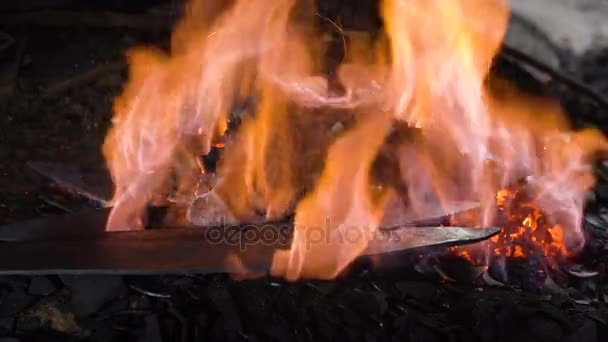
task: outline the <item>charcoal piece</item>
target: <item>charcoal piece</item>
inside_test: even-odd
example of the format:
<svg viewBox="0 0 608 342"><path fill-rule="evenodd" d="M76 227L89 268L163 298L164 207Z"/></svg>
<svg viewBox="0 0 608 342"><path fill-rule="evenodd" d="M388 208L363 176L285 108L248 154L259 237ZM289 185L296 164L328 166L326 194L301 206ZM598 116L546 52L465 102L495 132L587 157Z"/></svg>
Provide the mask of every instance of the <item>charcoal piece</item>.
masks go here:
<svg viewBox="0 0 608 342"><path fill-rule="evenodd" d="M423 258L422 260L418 260L414 258L409 259L414 265L413 270L417 275L421 275L425 279L430 280L432 279L436 281L441 280L433 262L427 258Z"/></svg>
<svg viewBox="0 0 608 342"><path fill-rule="evenodd" d="M1 276L0 279L0 285L6 286L12 288L19 288L23 289L27 288L30 282L30 278L25 276L22 276L16 275L14 276Z"/></svg>
<svg viewBox="0 0 608 342"><path fill-rule="evenodd" d="M517 286L529 292L540 293L545 285L548 278L546 273L537 271L544 267L542 258L529 258L524 260L514 259L509 259L502 257L497 257L492 260L487 272L495 279L506 284ZM553 280L560 281L557 278Z"/></svg>
<svg viewBox="0 0 608 342"><path fill-rule="evenodd" d="M63 289L50 296L44 297L35 304L19 315L17 320L16 327L19 332L34 332L43 329L59 332L70 335L80 334L84 333L76 321L75 317L68 304L69 294L67 290Z"/></svg>
<svg viewBox="0 0 608 342"><path fill-rule="evenodd" d="M545 315L535 315L528 319L528 331L530 332L530 336L533 341L551 342L560 340L564 336L564 332L560 324L556 321L549 317Z"/></svg>
<svg viewBox="0 0 608 342"><path fill-rule="evenodd" d="M342 313L341 318L345 325L349 327L349 330L358 327L362 326L363 322L363 321L360 315L349 307L347 305L346 307L342 306Z"/></svg>
<svg viewBox="0 0 608 342"><path fill-rule="evenodd" d="M159 324L158 317L154 315L148 315L145 319L145 332L142 337L138 339L138 342L162 342L161 330Z"/></svg>
<svg viewBox="0 0 608 342"><path fill-rule="evenodd" d="M577 329L565 339L566 342L599 341L598 337L598 330L597 323L591 319L587 318L582 323Z"/></svg>
<svg viewBox="0 0 608 342"><path fill-rule="evenodd" d="M119 314L121 315L109 315L110 319L108 321L109 325L112 330L129 336L129 340L134 340L139 337L143 336L145 333L145 326L144 317L137 315Z"/></svg>
<svg viewBox="0 0 608 342"><path fill-rule="evenodd" d="M356 289L358 290L346 292L341 301L348 311L352 310L363 317L368 317L373 315L380 316L384 314L388 306L384 297L379 294L367 291L363 291Z"/></svg>
<svg viewBox="0 0 608 342"><path fill-rule="evenodd" d="M596 185L595 190L597 195L601 200L606 201L608 200L608 183L600 183Z"/></svg>
<svg viewBox="0 0 608 342"><path fill-rule="evenodd" d="M183 322L179 320L174 317L163 317L159 320L160 330L162 333L162 339L166 341L186 341L187 335L186 325L184 326Z"/></svg>
<svg viewBox="0 0 608 342"><path fill-rule="evenodd" d="M19 339L18 339L14 337L1 337L0 340L0 342L19 342Z"/></svg>
<svg viewBox="0 0 608 342"><path fill-rule="evenodd" d="M192 287L194 283L194 279L193 279L189 277L179 277L170 281L170 286L175 289L188 289Z"/></svg>
<svg viewBox="0 0 608 342"><path fill-rule="evenodd" d="M1 58L0 61L0 99L5 100L14 94L20 69L24 55L25 50L27 46L27 39L20 38L16 39L4 32L0 32L0 53Z"/></svg>
<svg viewBox="0 0 608 342"><path fill-rule="evenodd" d="M152 306L152 300L149 296L142 294L138 293L129 297L127 303L128 310L132 310L136 312L144 312L150 310Z"/></svg>
<svg viewBox="0 0 608 342"><path fill-rule="evenodd" d="M287 322L283 318L275 321L271 324L266 324L264 330L264 335L265 335L263 340L286 341L293 341L295 338L293 331L290 328Z"/></svg>
<svg viewBox="0 0 608 342"><path fill-rule="evenodd" d="M72 341L77 340L72 336L50 330L39 330L37 331L23 336L23 341L32 342L59 342Z"/></svg>
<svg viewBox="0 0 608 342"><path fill-rule="evenodd" d="M361 330L360 330L362 326L357 327L350 326L346 327L339 327L342 328L336 332L345 340L350 341L356 341L362 338L364 334L365 333Z"/></svg>
<svg viewBox="0 0 608 342"><path fill-rule="evenodd" d="M608 340L608 324L604 323L596 323L596 324L598 327L598 341L604 341ZM604 316L604 318L606 318L608 314L605 311Z"/></svg>
<svg viewBox="0 0 608 342"><path fill-rule="evenodd" d="M212 147L207 155L205 155L201 157L205 171L211 173L215 173L216 171L216 165L221 156L221 151L222 153L223 148Z"/></svg>
<svg viewBox="0 0 608 342"><path fill-rule="evenodd" d="M324 313L323 315L316 316L314 322L314 326L315 330L314 335L320 340L326 341L330 341L344 338L342 337L336 329L336 322L333 322L334 318L328 315L328 313Z"/></svg>
<svg viewBox="0 0 608 342"><path fill-rule="evenodd" d="M124 293L125 287L122 277L116 276L84 276L62 275L61 278L65 285L71 292L71 303L74 313L78 316L87 316L96 312L105 304L112 299L120 296Z"/></svg>
<svg viewBox="0 0 608 342"><path fill-rule="evenodd" d="M517 304L512 301L507 299L509 297L504 295L505 299L501 299L502 296L495 296L493 295L481 298L476 302L473 311L473 331L483 342L510 341L525 338L527 331L521 327L525 327L525 320L517 311Z"/></svg>
<svg viewBox="0 0 608 342"><path fill-rule="evenodd" d="M451 304L450 309L447 314L446 318L451 322L462 325L467 326L471 326L475 323L474 318L472 314L476 306L476 302L479 300L479 296L483 294L480 293L468 293L456 296L457 300Z"/></svg>
<svg viewBox="0 0 608 342"><path fill-rule="evenodd" d="M538 303L535 298L532 300L528 300L527 304L530 308L530 306L534 305L538 307L538 309L535 309L537 314L541 314L557 322L565 334L570 334L573 330L572 323L568 316L564 310L552 305L542 302Z"/></svg>
<svg viewBox="0 0 608 342"><path fill-rule="evenodd" d="M608 161L602 161L594 168L594 172L596 176L597 176L599 181L608 181Z"/></svg>
<svg viewBox="0 0 608 342"><path fill-rule="evenodd" d="M28 294L35 295L46 296L50 294L56 290L56 286L48 277L44 276L36 276L38 277L33 277L28 288Z"/></svg>
<svg viewBox="0 0 608 342"><path fill-rule="evenodd" d="M241 316L245 326L247 327L265 325L266 322L271 320L272 312L268 310L273 293L277 293L275 289L266 285L266 279L256 279L237 283L231 291L232 292L235 304L239 311L239 316Z"/></svg>
<svg viewBox="0 0 608 342"><path fill-rule="evenodd" d="M587 208L591 207L595 205L597 201L597 195L592 191L588 191L585 195L585 205Z"/></svg>
<svg viewBox="0 0 608 342"><path fill-rule="evenodd" d="M323 295L327 295L331 293L335 288L337 284L333 281L322 281L318 280L314 281L312 280L306 282L305 285L310 288Z"/></svg>
<svg viewBox="0 0 608 342"><path fill-rule="evenodd" d="M88 341L95 342L104 342L109 341L116 342L125 340L121 339L117 336L118 332L112 329L112 327L108 325L100 325L96 329L92 331Z"/></svg>
<svg viewBox="0 0 608 342"><path fill-rule="evenodd" d="M169 289L165 284L160 277L152 277L138 276L136 277L129 277L127 281L129 288L137 292L145 295L150 297L159 298L171 298L171 293Z"/></svg>
<svg viewBox="0 0 608 342"><path fill-rule="evenodd" d="M198 313L195 317L194 319L193 338L194 341L203 341L204 339L205 333L208 327L208 320L207 316L203 313Z"/></svg>
<svg viewBox="0 0 608 342"><path fill-rule="evenodd" d="M47 330L51 328L48 322L44 322L37 318L29 315L27 315L18 318L15 323L15 329L19 334L28 333L34 332L40 330Z"/></svg>
<svg viewBox="0 0 608 342"><path fill-rule="evenodd" d="M167 311L170 315L172 319L176 324L173 324L174 329L174 333L169 336L174 336L174 338L165 337L168 339L173 341L178 339L183 340L187 339L189 323L187 319L185 314L171 301L165 300L164 302L168 304Z"/></svg>
<svg viewBox="0 0 608 342"><path fill-rule="evenodd" d="M592 225L593 227L604 230L608 227L608 223L600 216L593 214L589 213L587 214L586 214L584 218L586 222Z"/></svg>
<svg viewBox="0 0 608 342"><path fill-rule="evenodd" d="M400 337L400 339L403 339L409 336L409 332L411 328L410 325L410 318L408 313L406 313L402 315L395 318L392 323L394 328L394 332L393 333L395 337Z"/></svg>
<svg viewBox="0 0 608 342"><path fill-rule="evenodd" d="M26 294L23 289L15 289L10 292L0 299L0 318L10 317L20 312L29 306L32 302L32 297Z"/></svg>
<svg viewBox="0 0 608 342"><path fill-rule="evenodd" d="M437 331L429 328L422 325L413 325L411 331L410 329L409 341L418 342L425 342L444 341L445 339L440 336Z"/></svg>
<svg viewBox="0 0 608 342"><path fill-rule="evenodd" d="M481 280L482 284L484 284L488 286L492 286L499 287L506 286L506 284L495 279L490 273L486 272L485 271L482 275Z"/></svg>
<svg viewBox="0 0 608 342"><path fill-rule="evenodd" d="M396 287L399 292L403 298L407 297L411 297L424 302L431 302L439 296L439 292L437 287L434 283L419 281L409 281L406 280L397 282Z"/></svg>
<svg viewBox="0 0 608 342"><path fill-rule="evenodd" d="M438 258L439 262L435 267L435 269L444 279L448 279L457 282L470 283L477 279L486 271L487 267L483 266L475 266L465 259L457 256L446 256Z"/></svg>
<svg viewBox="0 0 608 342"><path fill-rule="evenodd" d="M598 276L599 274L598 272L593 270L585 269L583 265L580 265L576 264L578 265L573 265L566 270L570 275L580 278L589 278Z"/></svg>
<svg viewBox="0 0 608 342"><path fill-rule="evenodd" d="M242 333L242 325L240 316L233 298L229 291L224 287L220 285L214 285L209 288L207 294L212 303L214 304L215 308L220 314L219 320L221 323L221 329L227 332L231 332Z"/></svg>
<svg viewBox="0 0 608 342"><path fill-rule="evenodd" d="M564 298L568 298L569 301L569 296L568 291L562 286L558 284L554 281L552 277L547 277L544 284L543 289L543 290L552 295L552 300L561 300Z"/></svg>
<svg viewBox="0 0 608 342"><path fill-rule="evenodd" d="M0 318L0 335L9 335L13 332L15 323L15 318L13 317L2 317L4 318Z"/></svg>

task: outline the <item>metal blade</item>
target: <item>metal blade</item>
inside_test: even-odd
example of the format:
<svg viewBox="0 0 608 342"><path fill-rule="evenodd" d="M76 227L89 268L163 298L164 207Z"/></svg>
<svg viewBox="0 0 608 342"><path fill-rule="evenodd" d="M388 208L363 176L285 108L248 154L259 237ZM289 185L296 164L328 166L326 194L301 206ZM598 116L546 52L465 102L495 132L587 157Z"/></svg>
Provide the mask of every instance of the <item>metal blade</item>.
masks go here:
<svg viewBox="0 0 608 342"><path fill-rule="evenodd" d="M3 243L0 248L0 275L17 274L137 274L194 272L205 273L230 272L235 270L225 262L236 255L242 262L242 267L250 271L261 272L269 271L275 250L289 248L291 227L287 225L266 225L257 227L199 228L162 229L127 232L103 233L95 236L75 237ZM491 237L499 232L499 228L421 227L405 227L389 233L392 240L377 239L371 242L364 255L373 255L426 248L450 246L475 242ZM264 229L276 232L274 239L265 239Z"/></svg>
<svg viewBox="0 0 608 342"><path fill-rule="evenodd" d="M248 270L263 271L268 269L278 242L271 244L253 244L242 249L236 244L211 242L205 237L207 229L159 229L133 232L104 233L97 236L75 237L69 238L3 243L0 248L0 274L137 274L194 272L206 273L225 272L227 268L226 261L231 254L241 257Z"/></svg>
<svg viewBox="0 0 608 342"><path fill-rule="evenodd" d="M457 217L462 214L472 212L480 208L479 202L473 201L455 201L440 203L424 203L415 209L406 207L403 204L399 199L391 202L387 205L381 225L382 229L397 229L402 226L434 226L443 224L450 217Z"/></svg>
<svg viewBox="0 0 608 342"><path fill-rule="evenodd" d="M388 231L383 231L370 241L364 255L372 255L383 254L419 248L453 246L473 243L485 240L499 233L501 229L497 227L477 228L453 227L405 227Z"/></svg>
<svg viewBox="0 0 608 342"><path fill-rule="evenodd" d="M38 161L31 161L26 164L42 176L47 178L57 185L66 192L75 194L88 199L94 202L101 207L108 207L113 187L109 174L102 169L100 169L92 175L86 176L76 165L63 163Z"/></svg>
<svg viewBox="0 0 608 342"><path fill-rule="evenodd" d="M104 232L110 208L96 210L92 209L68 215L45 217L29 221L0 226L0 241L22 241L57 237L95 235L99 235ZM457 215L474 210L480 206L477 202L463 201L447 203L442 206L434 205L429 205L421 210L413 211L398 206L388 208L382 224L382 230L394 230L404 226L437 226L443 223L447 217ZM150 219L146 221L153 223L161 222L166 208L156 207L149 207L147 213ZM152 226L148 228L158 228L158 226ZM423 217L420 212L426 213Z"/></svg>

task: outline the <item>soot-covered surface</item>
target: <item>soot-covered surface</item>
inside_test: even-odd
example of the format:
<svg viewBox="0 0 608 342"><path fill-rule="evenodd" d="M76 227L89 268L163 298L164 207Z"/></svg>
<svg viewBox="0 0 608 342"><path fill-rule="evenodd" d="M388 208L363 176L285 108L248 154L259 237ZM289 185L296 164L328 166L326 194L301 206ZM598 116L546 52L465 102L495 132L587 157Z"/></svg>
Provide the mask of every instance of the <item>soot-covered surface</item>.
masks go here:
<svg viewBox="0 0 608 342"><path fill-rule="evenodd" d="M362 341L387 340L412 341L604 341L608 339L608 293L606 273L608 258L608 164L599 164L597 170L600 182L589 196L585 227L590 239L581 261L587 271L567 279L533 281L524 274L514 286L505 286L470 269L462 260L443 262L441 273L464 280L459 283L440 279L436 267L418 263L415 257L391 260L384 271L359 264L343 277L334 281L305 281L290 283L265 277L248 280L236 280L224 275L197 275L126 277L96 276L0 277L0 342L17 341L197 341L208 339L265 341L312 341L341 339ZM119 93L127 75L123 55L125 48L145 42L166 46L167 34L125 29L64 29L15 29L6 31L24 46L19 54L18 44L0 52L0 70L10 70L13 57L17 57L18 74L13 92L2 95L0 125L0 224L91 207L91 202L65 193L64 188L53 188L27 164L32 161L62 162L82 168L90 183L100 183L98 170L103 167L100 146L110 123L112 99ZM606 112L568 89L557 87L577 126L594 125L608 131ZM572 63L581 77L606 95L608 90L604 67L608 52L596 52Z"/></svg>
<svg viewBox="0 0 608 342"><path fill-rule="evenodd" d="M304 341L334 340L371 341L397 340L402 341L511 341L515 339L530 341L603 341L608 336L606 326L607 312L598 304L583 305L574 303L567 295L539 295L506 288L444 283L417 278L410 273L394 275L361 271L337 281L285 283L265 278L242 281L231 280L223 276L106 277L102 276L13 278L3 279L2 286L6 291L0 305L0 332L26 341L77 340L104 341L195 341L205 340Z"/></svg>

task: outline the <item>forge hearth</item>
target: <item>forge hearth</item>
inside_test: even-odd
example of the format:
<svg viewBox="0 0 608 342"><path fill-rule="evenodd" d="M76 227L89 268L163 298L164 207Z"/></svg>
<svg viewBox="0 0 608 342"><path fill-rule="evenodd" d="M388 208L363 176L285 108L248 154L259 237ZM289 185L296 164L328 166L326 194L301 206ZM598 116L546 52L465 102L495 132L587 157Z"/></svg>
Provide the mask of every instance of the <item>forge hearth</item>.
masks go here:
<svg viewBox="0 0 608 342"><path fill-rule="evenodd" d="M116 110L116 101L132 83L133 66L124 61L125 50L150 45L169 52L176 20L188 12L180 1L111 1L31 0L0 4L0 107L5 114L0 120L0 341L150 341L253 340L294 341L345 340L470 341L603 341L608 339L608 190L608 165L601 151L573 175L593 175L598 183L579 194L584 202L576 218L548 209L547 202L530 202L544 192L549 203L581 179L572 177L552 188L526 173L498 190L488 203L496 203L494 222L502 231L477 229L484 214L480 199L460 198L438 204L433 196L413 210L407 195L411 188L429 183L423 172L409 174L416 182L401 182L402 165L395 165L395 154L410 153L420 159L415 148L425 143L424 124L394 123L374 162L371 193L381 188L394 190L379 225L382 234L405 237L399 245L380 244L380 253L362 252L332 280L300 279L294 282L270 275L275 251L290 251L297 215L295 207L268 223L268 207L258 206L251 219L219 220L241 236L266 224L286 238L246 246L213 243L204 232L217 227L217 216L210 216L208 203L192 210L193 200L209 191L219 191L227 153L266 103L259 94L247 94L230 105L230 114L224 134L212 141L209 154L200 153L197 132L190 132L181 159L196 151L187 164L196 170L191 182L175 183L176 176L188 175L189 169L172 173L167 192L157 193L145 205L145 230L106 233L115 188L100 151ZM494 57L487 82L496 93L555 99L566 112L567 127L608 130L605 70L606 50L597 28L552 29L564 11L577 24L598 22L606 6L587 0L584 6L556 0L544 10L558 13L533 21L543 1L512 1L514 11L506 41ZM311 13L301 0L303 21L313 18L324 35L317 41L329 42L322 52L331 57L317 67L327 77L332 96L340 96L349 82L363 89L357 96L379 94L362 83L378 71L357 69L344 80L336 68L365 49L352 44L382 37L384 19L377 1L322 0ZM316 108L317 121L305 121L309 97L286 114L303 120L296 130L287 126L286 132L314 132L313 140L303 134L295 139L301 162L319 157L302 158L353 130L359 112L345 107L328 114ZM296 204L316 185L322 166L306 164L302 173L308 177ZM231 188L221 195L231 214L236 212L233 201L244 193ZM409 19L439 27L443 21L430 14L431 4L423 14ZM552 150L542 155L555 162L579 160L574 151L559 156ZM446 52L433 65L434 74L454 55ZM455 167L436 180L442 183L460 171ZM295 62L296 50L276 63ZM536 127L542 115L534 115L525 125ZM569 236L571 223L581 223L575 237ZM459 237L444 226L465 227ZM270 152L281 153L281 145L272 141ZM318 91L314 78L301 84ZM349 148L349 160L357 159L357 148ZM560 46L563 36L577 38ZM547 108L540 102L525 108ZM523 139L514 139L511 145L516 149ZM272 100L281 99L280 91L273 92ZM265 7L272 2L250 1ZM499 158L488 164L498 169ZM446 233L433 235L427 228Z"/></svg>
<svg viewBox="0 0 608 342"><path fill-rule="evenodd" d="M525 94L491 69L496 56L504 55L572 86L597 102L597 94L515 49L501 50L507 31L510 9L500 1L461 0L448 6L438 1L404 3L394 0L384 0L377 5L381 21L375 28L353 32L319 13L313 3L282 0L270 5L262 1L238 1L225 5L213 5L201 0L192 0L171 34L171 47L167 51L147 48L132 49L129 54L129 79L122 94L115 99L113 120L102 148L115 188L106 227L108 231L146 230L146 207L170 200L174 205L171 225L215 226L280 222L293 217L293 237L289 250L275 252L271 268L289 279L335 277L370 248L395 204L425 220L428 207L445 208L449 202L468 200L479 203L479 212L466 220L470 227L500 226L504 231L476 251L461 252L473 262L490 266L494 257L546 259L540 272L564 262L583 248L585 239L581 221L585 193L595 182L591 167L595 154L608 151L608 142L598 128L573 128L559 104L546 95ZM220 156L213 175L206 167L205 157L213 151ZM432 26L420 13L438 19ZM353 239L344 238L347 233L365 237Z"/></svg>

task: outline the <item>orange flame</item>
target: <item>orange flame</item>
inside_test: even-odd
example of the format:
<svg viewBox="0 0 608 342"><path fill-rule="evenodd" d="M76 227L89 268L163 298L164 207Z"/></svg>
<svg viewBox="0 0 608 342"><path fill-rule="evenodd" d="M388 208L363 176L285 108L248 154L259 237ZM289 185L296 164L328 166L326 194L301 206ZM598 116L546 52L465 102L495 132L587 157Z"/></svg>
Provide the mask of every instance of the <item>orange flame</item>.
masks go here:
<svg viewBox="0 0 608 342"><path fill-rule="evenodd" d="M349 35L346 57L337 70L339 89L321 72L327 43L316 29L313 1L279 0L238 0L227 2L192 0L188 12L175 29L170 53L142 48L130 52L131 76L124 93L116 100L114 122L103 149L116 187L108 230L143 229L142 212L153 198L178 188L180 192L196 191L192 180L200 176L197 158L209 152L211 146L225 147L213 191L240 222L255 220L262 211L267 220L279 220L295 211L295 231L292 249L276 253L271 273L291 279L303 277L333 278L364 250L380 223L386 203L397 195L414 210L457 200L479 200L483 211L474 226L497 224L500 209L520 203L514 213L518 225L492 240L494 253L520 258L533 250L516 242L525 235L542 246L541 251L549 256L580 248L583 241L580 225L584 193L593 183L588 159L591 153L607 146L598 130L571 131L558 105L549 101L527 97L493 79L487 81L490 65L502 41L510 14L505 0L384 0L381 9L385 30L374 42L369 35ZM379 187L374 176L375 161L391 130L407 130L417 126L421 137L396 144L393 164L400 188L389 182ZM215 140L225 133L231 105L250 96L258 103L227 142ZM532 205L523 204L508 187L526 177L536 190ZM332 130L338 122L344 130Z"/></svg>

